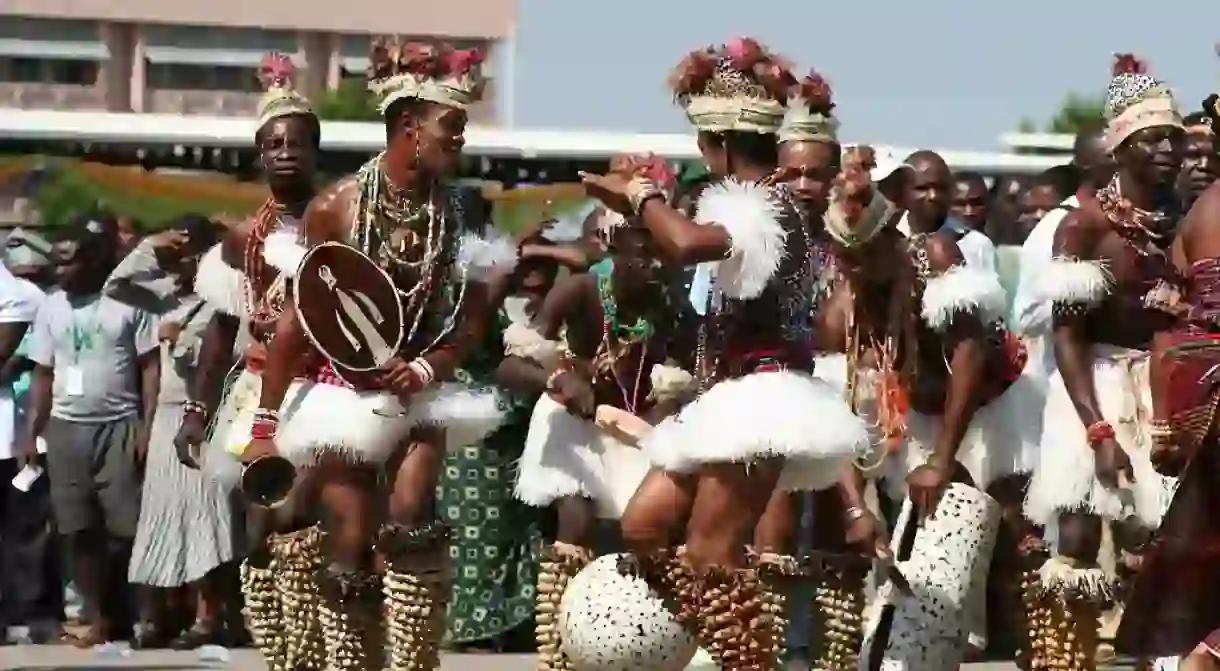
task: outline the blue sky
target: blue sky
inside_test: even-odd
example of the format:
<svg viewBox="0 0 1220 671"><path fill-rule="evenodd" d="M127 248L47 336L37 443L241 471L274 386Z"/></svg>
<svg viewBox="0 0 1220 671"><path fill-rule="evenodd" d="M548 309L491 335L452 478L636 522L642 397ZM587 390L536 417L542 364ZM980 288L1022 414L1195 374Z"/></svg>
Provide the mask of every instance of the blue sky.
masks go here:
<svg viewBox="0 0 1220 671"><path fill-rule="evenodd" d="M814 65L832 82L846 139L909 146L988 150L1025 115L1041 120L1052 115L1068 90L1105 91L1112 52L1130 50L1150 61L1151 71L1173 84L1183 107L1193 111L1205 95L1220 86L1220 61L1213 49L1220 36L1220 0L1174 0L1163 5L1135 0L1021 0L1001 2L954 0L867 0L828 2L813 0L520 0L514 125L521 127L599 128L623 131L685 131L682 113L670 103L664 84L669 68L689 49L741 35L755 36L796 62L801 72Z"/></svg>

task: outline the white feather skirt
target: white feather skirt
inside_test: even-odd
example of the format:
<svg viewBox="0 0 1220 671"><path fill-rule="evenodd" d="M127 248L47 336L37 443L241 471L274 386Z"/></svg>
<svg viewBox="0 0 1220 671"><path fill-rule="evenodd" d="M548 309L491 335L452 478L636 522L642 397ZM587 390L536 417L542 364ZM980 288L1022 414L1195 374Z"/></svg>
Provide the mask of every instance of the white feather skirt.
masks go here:
<svg viewBox="0 0 1220 671"><path fill-rule="evenodd" d="M563 497L578 496L590 499L596 503L598 516L603 519L620 519L628 503L652 466L640 449L622 443L598 428L594 423L574 416L545 393L537 402L532 414L524 451L518 465L518 472L514 492L517 499L531 506L544 507Z"/></svg>
<svg viewBox="0 0 1220 671"><path fill-rule="evenodd" d="M1042 424L1043 430L1038 462L1025 501L1025 515L1037 524L1046 525L1055 521L1060 512L1075 511L1093 513L1109 520L1126 519L1133 515L1150 528L1158 527L1176 489L1176 479L1157 475L1150 462L1151 440L1149 430L1152 410L1148 371L1149 359L1146 352L1107 346L1094 346L1093 381L1100 412L1113 426L1119 443L1131 461L1135 480L1130 489L1112 490L1105 488L1095 477L1093 450L1088 445L1086 428L1082 423L1057 370L1050 377Z"/></svg>
<svg viewBox="0 0 1220 671"><path fill-rule="evenodd" d="M337 385L298 381L291 385L281 408L281 425L276 441L280 454L299 466L312 465L322 453L338 453L357 463L383 464L416 426L439 426L445 429L446 450L451 450L477 443L501 427L505 414L495 390L473 388L457 383L445 383L415 396L405 411L398 398L385 391L360 391Z"/></svg>
<svg viewBox="0 0 1220 671"><path fill-rule="evenodd" d="M1035 366L1027 364L1021 375L1000 396L976 411L958 448L957 460L968 472L975 486L984 490L992 483L1011 475L1031 472L1037 464L1041 435L1041 423L1045 400L1044 386ZM897 454L887 478L891 496L900 500L905 494L905 476L912 470L924 464L933 453L940 435L942 418L912 411L908 413L906 437Z"/></svg>
<svg viewBox="0 0 1220 671"><path fill-rule="evenodd" d="M301 468L313 465L322 453L339 453L355 463L383 464L416 426L439 426L445 429L446 449L451 450L477 443L498 429L504 421L504 412L497 393L488 389L476 389L457 383L445 383L418 395L405 413L399 399L386 392L357 391L343 386L297 380L290 385L280 410L281 423L275 443L281 455ZM236 458L249 442L261 386L257 375L245 372L238 379L222 407L209 451L210 469L224 480L232 479ZM236 475L240 478L240 465L236 465Z"/></svg>
<svg viewBox="0 0 1220 671"><path fill-rule="evenodd" d="M642 442L642 449L653 465L671 472L685 473L695 471L703 464L729 462L748 462L761 459L782 458L798 464L799 473L791 473L785 484L791 488L804 489L823 482L868 446L868 435L864 421L854 415L831 385L808 374L792 371L755 373L717 384L672 416L659 424Z"/></svg>

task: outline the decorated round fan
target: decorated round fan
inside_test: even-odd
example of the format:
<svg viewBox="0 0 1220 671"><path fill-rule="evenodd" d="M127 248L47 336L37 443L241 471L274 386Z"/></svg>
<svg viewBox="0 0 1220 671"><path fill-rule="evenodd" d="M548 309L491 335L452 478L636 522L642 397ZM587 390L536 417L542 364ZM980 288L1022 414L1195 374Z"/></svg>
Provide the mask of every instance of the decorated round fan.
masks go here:
<svg viewBox="0 0 1220 671"><path fill-rule="evenodd" d="M378 368L396 354L404 339L403 308L391 277L371 259L356 249L340 243L329 242L312 248L305 254L294 279L294 301L306 334L321 353L344 369L355 371L369 371Z"/></svg>

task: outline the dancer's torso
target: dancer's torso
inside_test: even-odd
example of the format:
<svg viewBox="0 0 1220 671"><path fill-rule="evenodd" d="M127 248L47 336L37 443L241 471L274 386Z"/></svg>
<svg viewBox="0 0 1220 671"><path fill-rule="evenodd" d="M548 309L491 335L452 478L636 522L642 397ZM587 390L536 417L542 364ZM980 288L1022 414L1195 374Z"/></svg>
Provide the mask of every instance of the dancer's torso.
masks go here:
<svg viewBox="0 0 1220 671"><path fill-rule="evenodd" d="M1086 334L1091 342L1139 350L1149 350L1154 334L1173 326L1181 298L1180 291L1181 280L1168 253L1168 241L1157 245L1123 235L1115 227L1098 235L1095 257L1103 262L1114 283L1106 299L1086 315ZM1096 198L1082 201L1081 216L1098 219L1106 216L1100 211Z"/></svg>
<svg viewBox="0 0 1220 671"><path fill-rule="evenodd" d="M751 299L733 299L713 289L709 299L709 311L701 327L696 364L701 387L706 388L719 381L742 376L756 371L786 368L808 371L812 369L813 337L809 316L816 289L817 273L812 270L812 256L816 251L795 207L789 190L782 186L772 187L772 194L781 206L780 223L787 232L784 258L759 297Z"/></svg>

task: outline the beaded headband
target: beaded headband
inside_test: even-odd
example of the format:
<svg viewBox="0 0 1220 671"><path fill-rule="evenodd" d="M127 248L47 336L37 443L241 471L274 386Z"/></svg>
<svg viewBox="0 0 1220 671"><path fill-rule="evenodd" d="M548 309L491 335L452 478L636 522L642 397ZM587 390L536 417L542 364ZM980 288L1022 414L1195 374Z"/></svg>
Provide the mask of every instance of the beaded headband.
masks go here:
<svg viewBox="0 0 1220 671"><path fill-rule="evenodd" d="M1168 84L1147 74L1147 64L1131 54L1116 54L1112 71L1113 76L1108 87L1104 109L1108 124L1105 142L1107 149L1112 152L1133 134L1143 129L1160 126L1183 127L1182 118Z"/></svg>
<svg viewBox="0 0 1220 671"><path fill-rule="evenodd" d="M829 204L825 218L826 232L844 247L857 247L865 244L875 237L884 228L896 210L895 206L879 192L873 182L871 171L877 167L873 147L862 145L850 148L844 153L842 169L832 184Z"/></svg>
<svg viewBox="0 0 1220 671"><path fill-rule="evenodd" d="M740 38L721 46L710 47L690 53L675 69L670 81L675 101L684 108L689 120L699 131L776 133L781 127L791 92L797 81L784 61L751 38Z"/></svg>
<svg viewBox="0 0 1220 671"><path fill-rule="evenodd" d="M265 91L257 106L258 126L262 127L271 120L280 117L301 114L313 115L314 111L309 100L294 88L294 80L296 68L290 57L281 53L269 53L261 60L258 77Z"/></svg>
<svg viewBox="0 0 1220 671"><path fill-rule="evenodd" d="M400 43L395 39L380 39L374 42L371 52L368 87L379 99L379 109L383 112L393 103L402 99L416 99L462 109L481 100L486 83L481 67L485 57L477 50L459 50L446 43L437 45L419 42Z"/></svg>
<svg viewBox="0 0 1220 671"><path fill-rule="evenodd" d="M832 97L832 90L827 82L817 71L812 71L801 81L795 97L790 101L788 115L780 131L780 141L837 142L838 120L833 116L834 103Z"/></svg>

